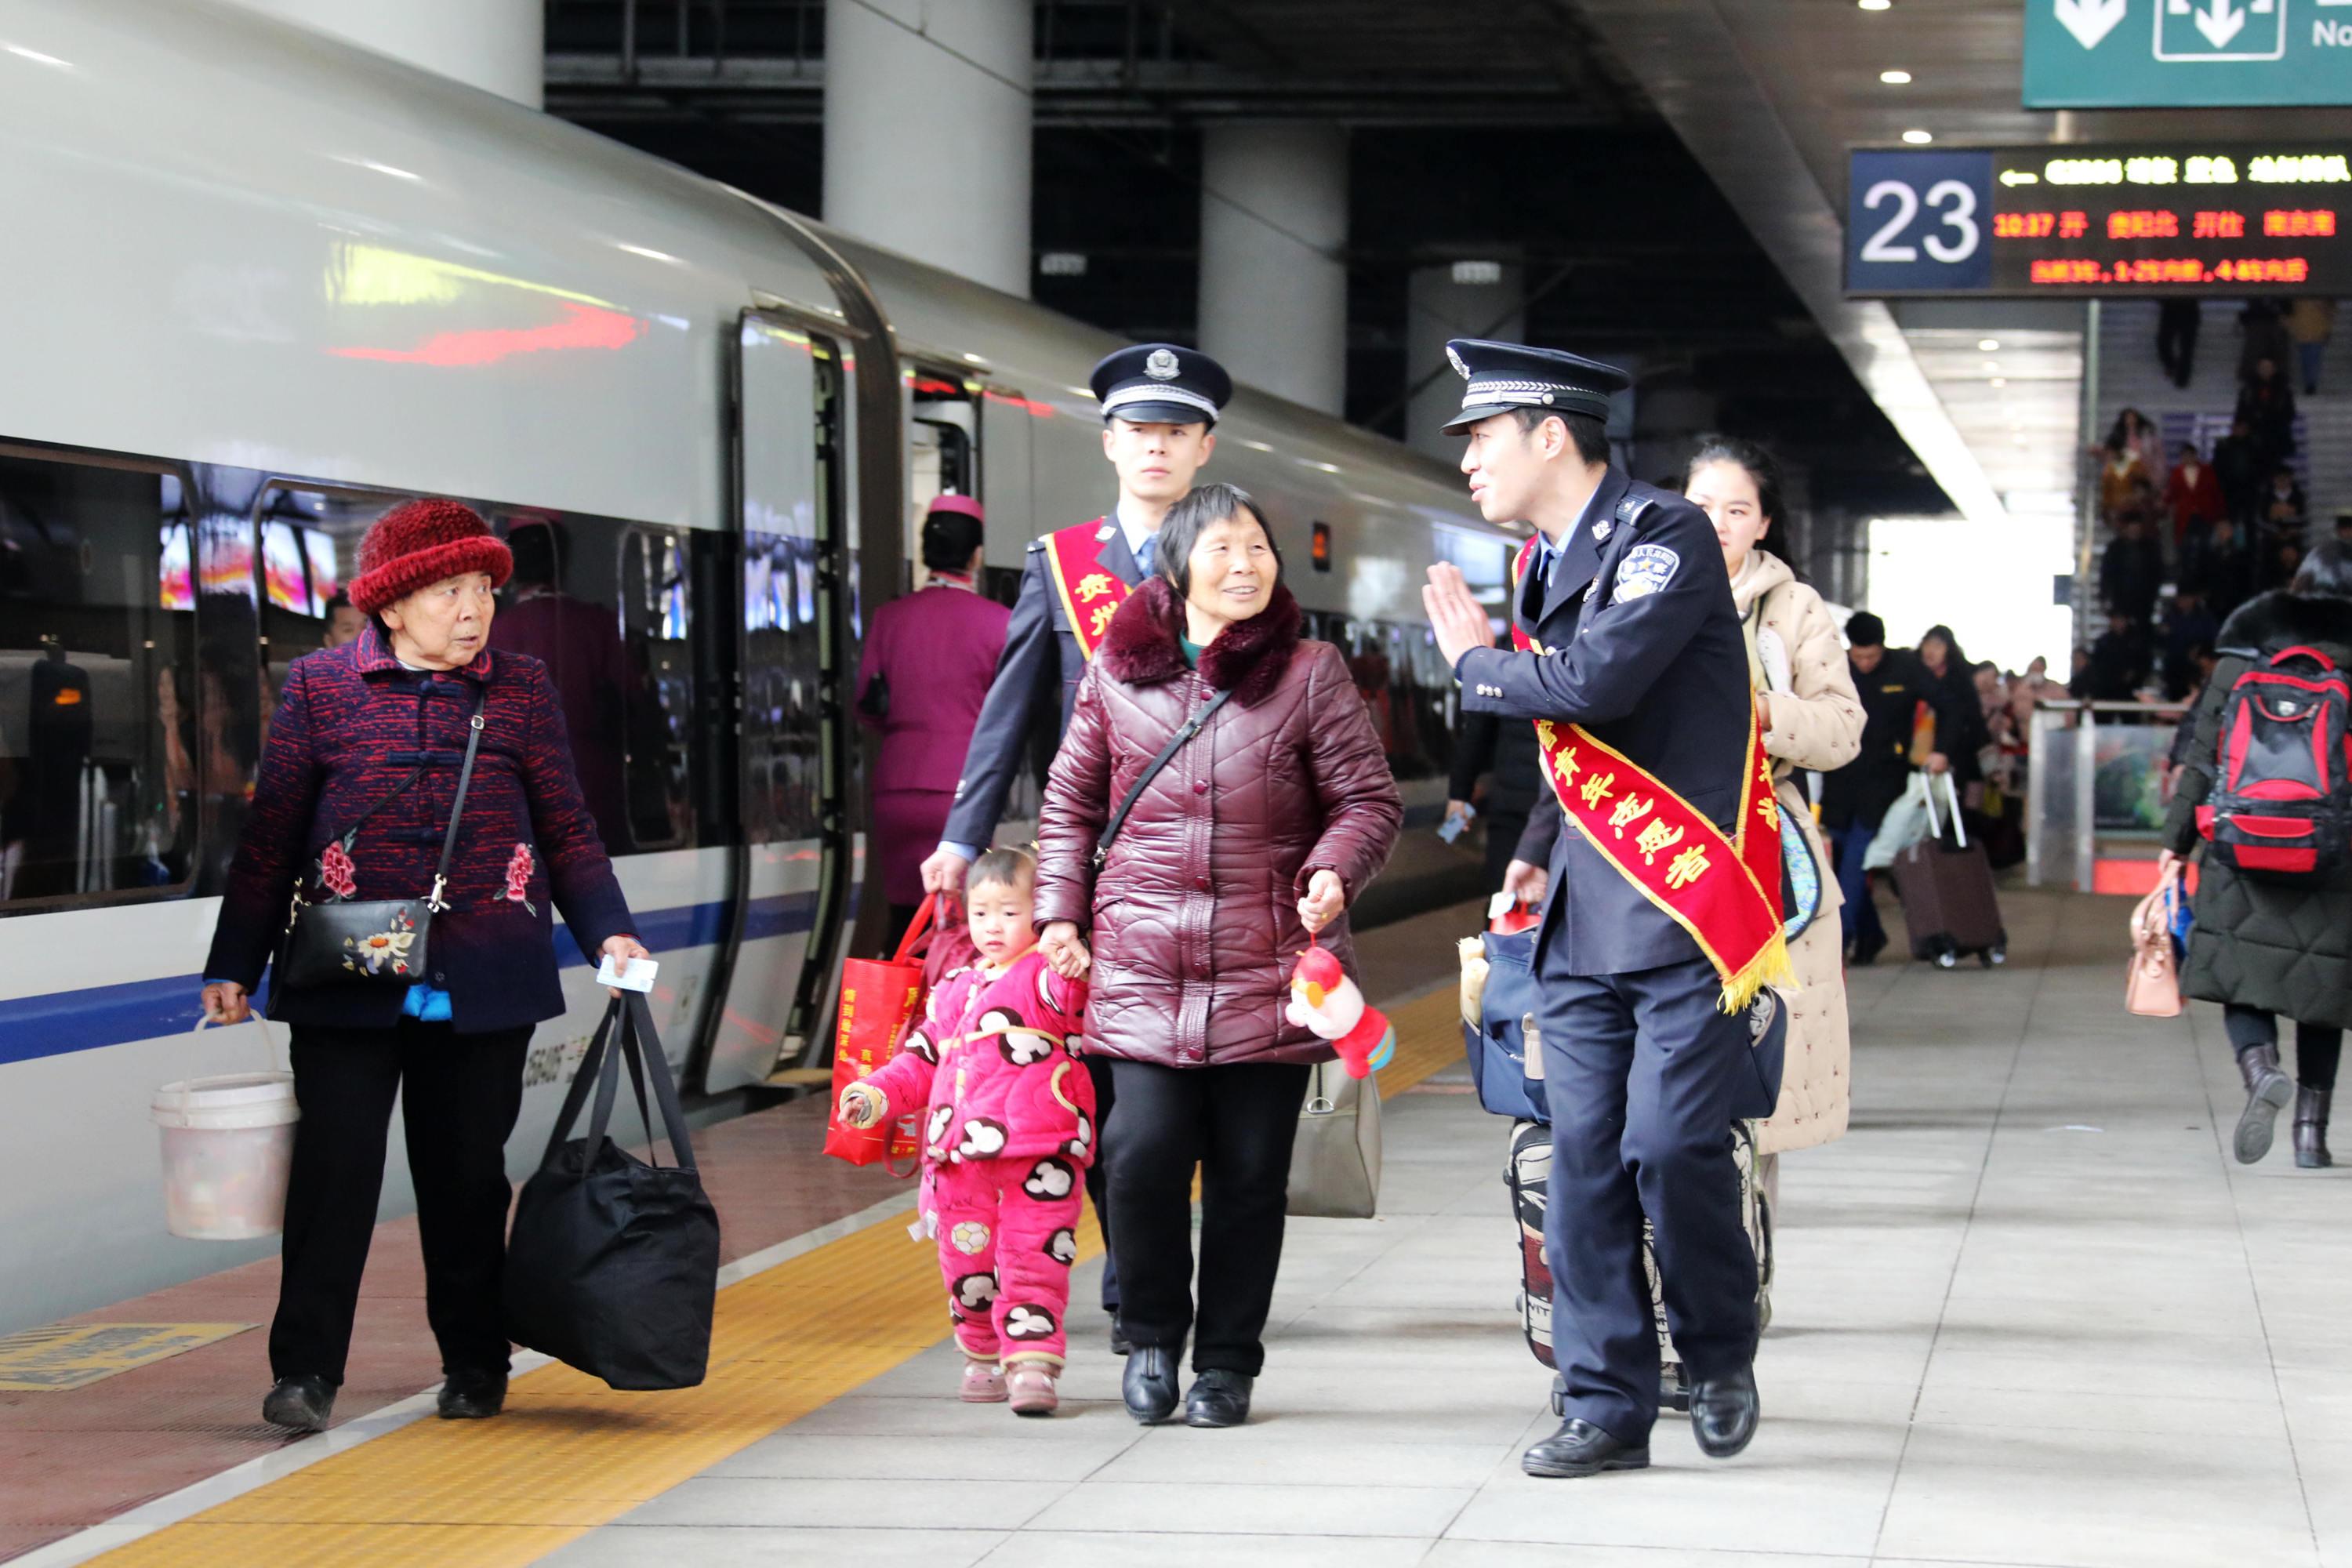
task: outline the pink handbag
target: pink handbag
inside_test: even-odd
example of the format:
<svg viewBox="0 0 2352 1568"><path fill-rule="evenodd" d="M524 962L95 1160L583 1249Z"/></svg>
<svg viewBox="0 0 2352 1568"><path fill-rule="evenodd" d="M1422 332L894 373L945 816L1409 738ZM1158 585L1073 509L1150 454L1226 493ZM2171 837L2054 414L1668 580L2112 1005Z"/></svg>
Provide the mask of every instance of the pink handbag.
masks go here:
<svg viewBox="0 0 2352 1568"><path fill-rule="evenodd" d="M2129 1014L2151 1017L2176 1017L2184 1010L2170 932L2172 900L2179 896L2179 879L2168 877L2137 905L2131 919L2133 952L2127 974L2126 1004Z"/></svg>

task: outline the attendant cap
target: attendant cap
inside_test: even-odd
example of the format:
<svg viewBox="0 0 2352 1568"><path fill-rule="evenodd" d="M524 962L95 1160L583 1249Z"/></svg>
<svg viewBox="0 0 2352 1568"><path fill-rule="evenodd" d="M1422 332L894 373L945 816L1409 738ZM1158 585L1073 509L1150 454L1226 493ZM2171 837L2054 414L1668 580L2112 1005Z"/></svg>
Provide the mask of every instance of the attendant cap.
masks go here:
<svg viewBox="0 0 2352 1568"><path fill-rule="evenodd" d="M1234 394L1231 377L1214 359L1197 350L1169 343L1145 343L1120 349L1103 358L1093 370L1089 382L1106 420L1115 417L1141 422L1213 425Z"/></svg>
<svg viewBox="0 0 2352 1568"><path fill-rule="evenodd" d="M1632 386L1632 378L1626 371L1564 352L1486 340L1456 339L1446 344L1449 362L1466 383L1462 408L1444 431L1454 436L1496 414L1520 408L1582 415L1605 421L1611 414L1611 395Z"/></svg>

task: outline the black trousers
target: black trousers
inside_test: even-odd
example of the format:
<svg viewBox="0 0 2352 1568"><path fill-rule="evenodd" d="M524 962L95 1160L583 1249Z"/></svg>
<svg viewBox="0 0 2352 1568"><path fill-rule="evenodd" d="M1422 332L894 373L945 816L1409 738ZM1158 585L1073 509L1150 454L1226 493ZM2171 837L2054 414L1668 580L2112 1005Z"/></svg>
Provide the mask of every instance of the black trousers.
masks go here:
<svg viewBox="0 0 2352 1568"><path fill-rule="evenodd" d="M2157 335L2157 351L2160 364L2178 387L2188 387L2192 377L2194 358L2201 321L2201 308L2198 300L2174 300L2161 303ZM2282 377L2287 374L2287 367L2282 364L2278 368Z"/></svg>
<svg viewBox="0 0 2352 1568"><path fill-rule="evenodd" d="M2297 1022L2294 1061L2296 1080L2301 1088L2331 1090L2336 1085L2342 1048L2343 1030L2332 1026ZM2224 1006L2224 1029L2237 1053L2280 1043L2276 1015L2257 1008L2232 1004Z"/></svg>
<svg viewBox="0 0 2352 1568"><path fill-rule="evenodd" d="M290 1053L299 1106L283 1237L281 1295L268 1342L273 1376L313 1375L341 1384L361 1283L376 1219L392 1108L399 1095L417 1200L428 1317L446 1372L507 1370L509 1348L501 1320L499 1290L509 1192L503 1149L519 1114L529 1027L460 1037L451 1026L403 1019L391 1028L293 1027Z"/></svg>
<svg viewBox="0 0 2352 1568"><path fill-rule="evenodd" d="M1110 1200L1118 1220L1112 1246L1122 1286L1121 1321L1132 1344L1180 1350L1195 1324L1193 1370L1226 1370L1255 1376L1264 1363L1263 1334L1280 1260L1291 1153L1309 1070L1305 1065L1272 1063L1178 1068L1116 1059L1117 1110L1105 1132ZM1197 1163L1202 1180L1199 1303L1195 1313L1190 1184Z"/></svg>
<svg viewBox="0 0 2352 1568"><path fill-rule="evenodd" d="M1758 1338L1757 1260L1743 1223L1730 1130L1742 1093L1757 1090L1747 1016L1719 1011L1719 981L1708 962L1697 959L1637 973L1601 976L1541 975L1541 1039L1547 1099L1553 1116L1553 1154L1545 1247L1554 1275L1553 1344L1567 1390L1566 1415L1583 1418L1630 1445L1645 1441L1658 1413L1661 1365L1649 1286L1641 1254L1644 1217L1650 1222L1674 1346L1694 1380L1721 1376L1750 1363Z"/></svg>
<svg viewBox="0 0 2352 1568"><path fill-rule="evenodd" d="M1117 1097L1117 1083L1110 1058L1089 1057L1086 1062L1096 1093L1097 1157L1086 1168L1084 1182L1107 1252L1100 1284L1100 1300L1105 1311L1116 1320L1121 1316L1121 1295L1117 1257L1112 1243L1112 1227L1108 1200L1108 1125Z"/></svg>

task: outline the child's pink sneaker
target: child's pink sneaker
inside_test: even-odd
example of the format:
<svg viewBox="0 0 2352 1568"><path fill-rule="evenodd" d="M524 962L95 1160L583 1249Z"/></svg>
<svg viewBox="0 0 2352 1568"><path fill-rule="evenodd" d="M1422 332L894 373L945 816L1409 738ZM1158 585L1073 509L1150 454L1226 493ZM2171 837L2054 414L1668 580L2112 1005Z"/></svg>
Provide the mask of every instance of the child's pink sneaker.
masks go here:
<svg viewBox="0 0 2352 1568"><path fill-rule="evenodd" d="M961 1396L964 1403L1002 1403L1007 1399L1007 1380L1000 1367L993 1363L968 1360L962 1374Z"/></svg>
<svg viewBox="0 0 2352 1568"><path fill-rule="evenodd" d="M1050 1415L1057 1409L1058 1402L1055 1383L1055 1369L1049 1363L1025 1360L1012 1366L1003 1379L1013 1411L1019 1415Z"/></svg>

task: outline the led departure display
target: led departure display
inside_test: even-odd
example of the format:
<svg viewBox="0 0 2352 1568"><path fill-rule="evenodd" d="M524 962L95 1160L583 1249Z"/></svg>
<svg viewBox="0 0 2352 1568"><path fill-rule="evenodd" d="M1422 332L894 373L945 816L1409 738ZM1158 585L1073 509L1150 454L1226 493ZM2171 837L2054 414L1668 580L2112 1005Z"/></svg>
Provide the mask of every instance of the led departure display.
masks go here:
<svg viewBox="0 0 2352 1568"><path fill-rule="evenodd" d="M2287 294L2352 295L2352 149L2299 144L2106 147L2061 143L2002 149L1855 151L1851 159L1846 257L1846 291L1853 295L1989 294L2012 297Z"/></svg>

